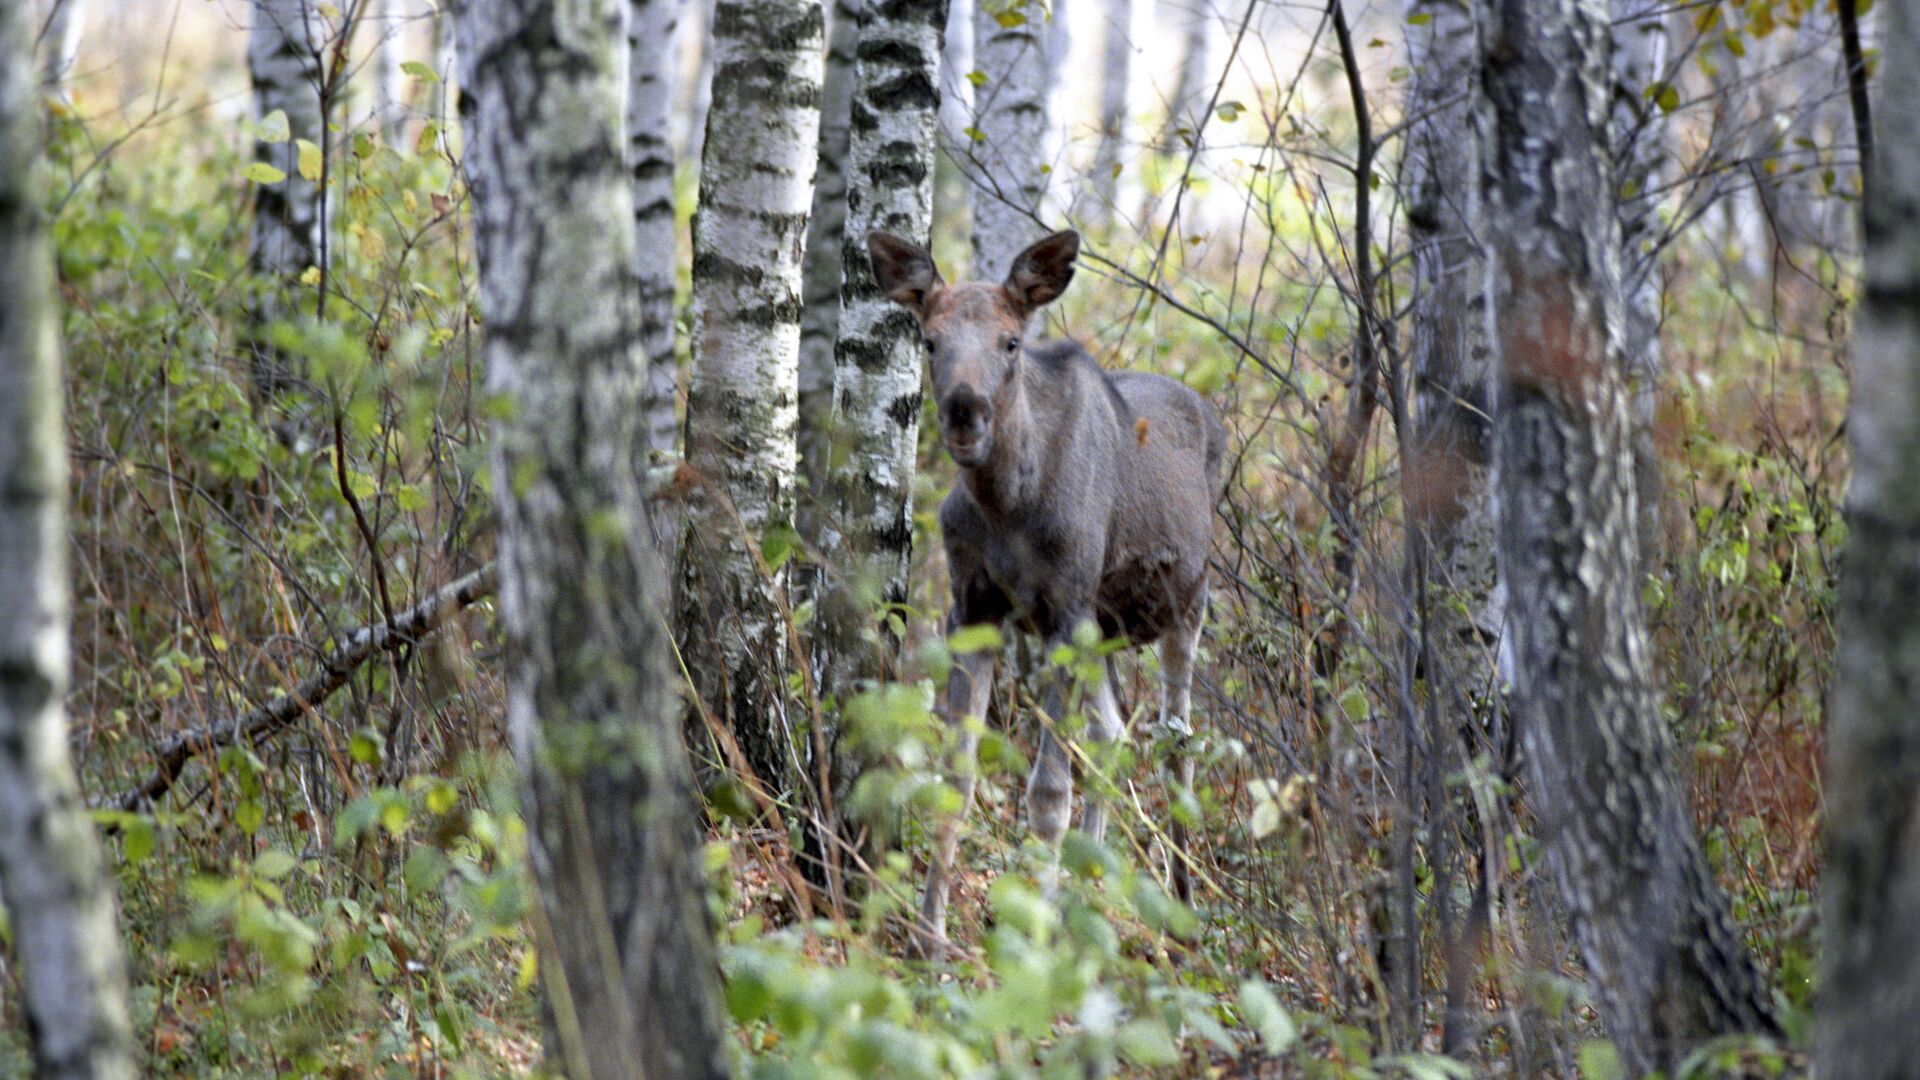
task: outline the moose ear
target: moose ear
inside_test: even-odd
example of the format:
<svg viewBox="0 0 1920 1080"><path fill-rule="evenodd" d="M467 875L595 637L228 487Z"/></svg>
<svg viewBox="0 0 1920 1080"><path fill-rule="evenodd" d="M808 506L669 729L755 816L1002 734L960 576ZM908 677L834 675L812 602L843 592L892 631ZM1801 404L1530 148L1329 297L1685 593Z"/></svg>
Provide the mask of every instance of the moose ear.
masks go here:
<svg viewBox="0 0 1920 1080"><path fill-rule="evenodd" d="M882 293L918 316L923 315L927 299L943 282L930 254L917 245L884 232L875 231L867 235L867 246L874 277Z"/></svg>
<svg viewBox="0 0 1920 1080"><path fill-rule="evenodd" d="M1074 262L1079 251L1080 239L1078 232L1068 230L1055 233L1031 245L1014 259L1004 285L1011 296L1029 312L1054 300L1064 293L1074 275Z"/></svg>

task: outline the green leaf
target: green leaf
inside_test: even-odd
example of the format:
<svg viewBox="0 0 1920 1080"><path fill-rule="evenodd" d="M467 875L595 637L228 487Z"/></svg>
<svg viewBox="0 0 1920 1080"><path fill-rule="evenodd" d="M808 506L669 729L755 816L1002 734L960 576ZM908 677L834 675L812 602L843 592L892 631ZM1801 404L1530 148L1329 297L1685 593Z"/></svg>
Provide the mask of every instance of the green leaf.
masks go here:
<svg viewBox="0 0 1920 1080"><path fill-rule="evenodd" d="M384 755L384 738L380 733L370 728L363 727L354 733L350 741L350 755L354 761L364 765L373 766L377 765Z"/></svg>
<svg viewBox="0 0 1920 1080"><path fill-rule="evenodd" d="M273 144L284 143L290 136L289 120L284 110L276 109L260 120L257 129L257 137L260 141Z"/></svg>
<svg viewBox="0 0 1920 1080"><path fill-rule="evenodd" d="M949 635L947 641L948 649L955 654L966 654L999 649L1003 644L1003 639L999 629L992 624L977 624L963 627Z"/></svg>
<svg viewBox="0 0 1920 1080"><path fill-rule="evenodd" d="M1650 84L1643 93L1645 97L1654 101L1663 113L1672 113L1681 105L1681 99L1677 87L1672 83L1661 81Z"/></svg>
<svg viewBox="0 0 1920 1080"><path fill-rule="evenodd" d="M1166 1026L1157 1019L1148 1018L1130 1021L1117 1032L1116 1039L1120 1050L1132 1063L1144 1067L1169 1067L1179 1063L1179 1052Z"/></svg>
<svg viewBox="0 0 1920 1080"><path fill-rule="evenodd" d="M1298 1038L1298 1027L1267 985L1261 980L1247 980L1240 985L1239 1002L1245 1021L1258 1034L1270 1054L1279 1055L1289 1050Z"/></svg>
<svg viewBox="0 0 1920 1080"><path fill-rule="evenodd" d="M285 180L287 175L284 171L264 162L253 162L243 172L243 176L253 182L261 184L274 184Z"/></svg>
<svg viewBox="0 0 1920 1080"><path fill-rule="evenodd" d="M254 861L253 868L256 875L273 881L287 876L297 865L297 858L287 851L277 848L271 848L260 853Z"/></svg>
<svg viewBox="0 0 1920 1080"><path fill-rule="evenodd" d="M317 182L321 177L323 166L323 157L319 146L307 140L295 140L298 151L298 171L303 178L311 182Z"/></svg>
<svg viewBox="0 0 1920 1080"><path fill-rule="evenodd" d="M994 15L994 19L1001 27L1011 29L1026 24L1028 20L1025 14L1017 10L1010 9Z"/></svg>
<svg viewBox="0 0 1920 1080"><path fill-rule="evenodd" d="M1425 25L1431 22L1433 17L1430 12L1418 12L1408 16L1405 21L1409 25L1417 26L1421 25Z"/></svg>
<svg viewBox="0 0 1920 1080"><path fill-rule="evenodd" d="M413 60L401 63L401 70L407 74L431 84L439 84L441 80L436 71L423 61Z"/></svg>
<svg viewBox="0 0 1920 1080"><path fill-rule="evenodd" d="M1602 1040L1589 1040L1581 1045L1578 1055L1578 1068L1582 1080L1626 1080L1627 1073L1616 1047L1610 1042Z"/></svg>
<svg viewBox="0 0 1920 1080"><path fill-rule="evenodd" d="M988 78L984 72L979 70L968 71L965 77L973 87L979 87L987 84Z"/></svg>

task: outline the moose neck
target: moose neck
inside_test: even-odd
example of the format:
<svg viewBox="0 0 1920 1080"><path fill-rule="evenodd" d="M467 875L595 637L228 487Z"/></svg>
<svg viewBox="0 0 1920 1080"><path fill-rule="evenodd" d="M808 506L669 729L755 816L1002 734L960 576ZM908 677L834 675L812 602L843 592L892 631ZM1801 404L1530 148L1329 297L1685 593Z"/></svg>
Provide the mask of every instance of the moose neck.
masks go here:
<svg viewBox="0 0 1920 1080"><path fill-rule="evenodd" d="M1038 500L1040 493L1039 444L1035 436L1033 415L1023 370L1021 376L1011 380L1004 401L996 400L993 406L997 417L992 445L986 460L978 466L961 467L962 477L977 505L991 517L1004 517L1017 514Z"/></svg>

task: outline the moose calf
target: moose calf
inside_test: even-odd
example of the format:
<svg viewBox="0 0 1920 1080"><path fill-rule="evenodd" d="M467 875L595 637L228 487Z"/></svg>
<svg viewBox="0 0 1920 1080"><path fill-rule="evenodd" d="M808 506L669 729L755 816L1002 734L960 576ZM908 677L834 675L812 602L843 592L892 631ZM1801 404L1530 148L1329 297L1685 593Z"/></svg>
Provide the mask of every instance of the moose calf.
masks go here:
<svg viewBox="0 0 1920 1080"><path fill-rule="evenodd" d="M1160 725L1180 737L1179 783L1191 786L1193 764L1185 755L1192 665L1207 601L1207 563L1225 430L1215 410L1195 391L1162 375L1106 371L1075 341L1027 342L1033 312L1063 294L1073 276L1080 237L1069 230L1044 238L1017 256L1004 283L945 284L927 250L879 231L866 239L880 291L915 315L922 331L944 444L959 468L959 478L941 508L940 519L952 582L948 634L968 625L1013 623L1053 647L1071 641L1075 627L1088 621L1137 645L1159 641L1163 683ZM1055 846L1068 829L1073 774L1067 750L1051 730L1046 730L1027 787L1028 826L1042 841ZM963 816L972 799L975 737L965 718L983 718L992 689L994 656L978 652L956 657L947 688L947 715L964 728L956 769ZM941 828L920 921L928 946L942 944L959 821ZM1111 687L1105 679L1091 689L1090 737L1110 741L1125 733ZM1063 671L1053 678L1045 708L1054 720L1064 717L1069 680ZM1104 835L1105 809L1090 797L1083 813L1082 830L1097 840ZM1175 889L1187 900L1191 890L1181 852L1173 855Z"/></svg>

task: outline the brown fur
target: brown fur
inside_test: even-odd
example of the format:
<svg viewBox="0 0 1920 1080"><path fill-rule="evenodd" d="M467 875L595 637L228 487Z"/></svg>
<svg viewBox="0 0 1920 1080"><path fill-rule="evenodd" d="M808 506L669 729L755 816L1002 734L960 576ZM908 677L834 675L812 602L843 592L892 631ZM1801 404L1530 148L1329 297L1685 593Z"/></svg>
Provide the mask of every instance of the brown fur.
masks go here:
<svg viewBox="0 0 1920 1080"><path fill-rule="evenodd" d="M943 439L961 471L941 509L940 521L953 582L949 632L974 623L1012 623L1054 645L1070 640L1076 625L1092 620L1105 635L1125 635L1134 645L1159 641L1166 681L1161 723L1181 735L1186 733L1191 662L1207 600L1206 570L1225 431L1213 407L1185 385L1155 374L1104 371L1075 341L1026 342L1025 335L1034 310L1062 294L1072 278L1079 237L1068 231L1044 239L1018 256L1005 283L944 284L925 250L882 233L867 238L881 290L918 316L925 338ZM1033 831L1051 844L1065 832L1071 797L1071 771L1065 748L1048 732L1028 784L1028 816ZM947 689L952 718L982 715L992 679L992 656L958 657ZM922 923L930 937L942 937L954 837L949 828L939 840ZM1092 687L1089 734L1105 740L1124 734L1109 685ZM1051 718L1064 716L1066 685L1057 678L1047 701ZM1104 829L1103 811L1089 801L1082 827L1097 837ZM1174 854L1176 885L1186 894L1183 860ZM960 769L963 800L970 801L972 782ZM971 736L962 738L962 756L972 755ZM1191 782L1191 762L1181 767L1181 780Z"/></svg>

